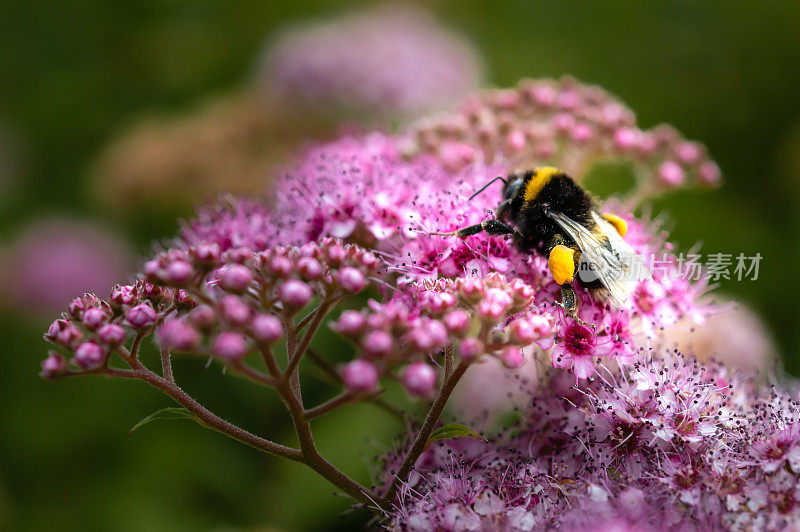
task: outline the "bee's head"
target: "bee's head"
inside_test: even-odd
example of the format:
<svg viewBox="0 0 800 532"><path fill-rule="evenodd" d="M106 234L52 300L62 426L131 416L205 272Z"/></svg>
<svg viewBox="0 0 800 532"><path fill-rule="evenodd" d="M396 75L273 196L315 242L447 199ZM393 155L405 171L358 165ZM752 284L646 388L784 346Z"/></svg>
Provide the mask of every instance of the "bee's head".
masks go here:
<svg viewBox="0 0 800 532"><path fill-rule="evenodd" d="M506 222L511 221L512 216L511 209L512 202L516 196L523 184L523 178L513 178L506 181L503 191L503 200L498 206L495 213L495 217L499 220Z"/></svg>
<svg viewBox="0 0 800 532"><path fill-rule="evenodd" d="M523 177L519 177L514 179L509 179L505 184L503 191L503 200L511 200L516 194L519 190L523 183Z"/></svg>

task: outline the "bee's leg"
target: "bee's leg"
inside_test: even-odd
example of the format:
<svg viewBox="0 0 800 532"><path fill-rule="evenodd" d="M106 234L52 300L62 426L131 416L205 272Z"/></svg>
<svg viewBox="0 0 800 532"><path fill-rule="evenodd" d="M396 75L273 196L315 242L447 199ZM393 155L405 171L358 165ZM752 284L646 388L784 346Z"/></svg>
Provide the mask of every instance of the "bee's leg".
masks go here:
<svg viewBox="0 0 800 532"><path fill-rule="evenodd" d="M521 238L521 234L515 229L504 223L494 219L490 219L481 223L466 227L453 232L443 233L434 232L429 234L443 236L457 236L461 238L477 234L484 231L492 235L500 235L511 234L517 239Z"/></svg>
<svg viewBox="0 0 800 532"><path fill-rule="evenodd" d="M561 287L562 302L556 304L562 308L569 316L577 321L582 325L586 325L596 328L595 324L588 324L579 318L577 314L579 303L578 297L571 282L574 278L580 251L575 247L570 245L562 236L557 234L553 239L549 247L548 266L554 279Z"/></svg>
<svg viewBox="0 0 800 532"><path fill-rule="evenodd" d="M577 319L578 301L577 295L574 288L571 283L568 282L561 285L561 295L562 301L555 303L559 306L572 318Z"/></svg>

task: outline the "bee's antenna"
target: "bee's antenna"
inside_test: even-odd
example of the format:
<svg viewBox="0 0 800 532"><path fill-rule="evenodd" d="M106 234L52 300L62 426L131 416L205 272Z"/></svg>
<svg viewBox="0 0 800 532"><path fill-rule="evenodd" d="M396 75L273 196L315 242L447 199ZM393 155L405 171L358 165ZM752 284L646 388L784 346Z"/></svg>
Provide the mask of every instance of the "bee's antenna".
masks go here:
<svg viewBox="0 0 800 532"><path fill-rule="evenodd" d="M472 201L471 200L482 192L491 185L498 180L499 180L503 181L504 185L508 183L507 182L502 176L498 176L490 181L480 189L471 196L468 200L468 201Z"/></svg>

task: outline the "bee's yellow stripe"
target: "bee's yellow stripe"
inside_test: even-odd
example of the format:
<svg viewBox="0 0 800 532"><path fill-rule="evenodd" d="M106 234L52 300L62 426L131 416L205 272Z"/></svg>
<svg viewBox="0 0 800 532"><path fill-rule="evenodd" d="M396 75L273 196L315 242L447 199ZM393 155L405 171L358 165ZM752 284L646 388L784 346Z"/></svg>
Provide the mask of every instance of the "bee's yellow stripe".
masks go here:
<svg viewBox="0 0 800 532"><path fill-rule="evenodd" d="M553 167L539 167L534 170L534 174L527 184L524 193L524 200L529 201L534 200L539 193L552 179L555 176L562 173L561 171Z"/></svg>
<svg viewBox="0 0 800 532"><path fill-rule="evenodd" d="M621 237L625 236L627 232L627 224L626 220L612 213L603 213L602 215L617 231Z"/></svg>

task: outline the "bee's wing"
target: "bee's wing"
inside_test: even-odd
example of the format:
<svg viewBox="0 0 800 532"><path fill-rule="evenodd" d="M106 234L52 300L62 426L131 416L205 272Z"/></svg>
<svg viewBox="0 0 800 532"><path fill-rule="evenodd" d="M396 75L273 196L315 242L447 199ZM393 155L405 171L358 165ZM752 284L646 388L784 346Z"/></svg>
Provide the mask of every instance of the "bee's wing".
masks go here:
<svg viewBox="0 0 800 532"><path fill-rule="evenodd" d="M615 309L624 305L637 281L649 276L643 262L630 245L623 240L613 226L593 211L591 215L601 230L599 234L595 234L579 223L558 212L551 212L550 215L576 243L582 254L579 263L578 278L584 281L599 279L608 292L607 299Z"/></svg>

